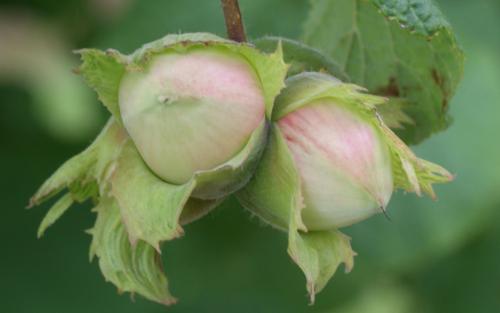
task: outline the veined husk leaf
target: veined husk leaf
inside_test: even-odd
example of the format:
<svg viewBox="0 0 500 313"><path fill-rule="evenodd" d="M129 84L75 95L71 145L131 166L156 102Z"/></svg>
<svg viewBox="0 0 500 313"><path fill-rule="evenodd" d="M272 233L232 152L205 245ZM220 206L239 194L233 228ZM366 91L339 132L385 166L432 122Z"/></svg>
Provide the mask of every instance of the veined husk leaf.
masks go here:
<svg viewBox="0 0 500 313"><path fill-rule="evenodd" d="M160 255L153 247L145 242L140 241L133 245L129 241L128 236L120 216L120 210L116 202L113 198L103 197L94 210L97 215L96 223L93 228L88 231L93 237L90 250L90 256L91 260L96 255L99 259L99 265L106 280L112 282L122 292L138 293L150 300L167 305L175 303L176 299L171 294L168 289L167 279L163 271L163 267Z"/></svg>

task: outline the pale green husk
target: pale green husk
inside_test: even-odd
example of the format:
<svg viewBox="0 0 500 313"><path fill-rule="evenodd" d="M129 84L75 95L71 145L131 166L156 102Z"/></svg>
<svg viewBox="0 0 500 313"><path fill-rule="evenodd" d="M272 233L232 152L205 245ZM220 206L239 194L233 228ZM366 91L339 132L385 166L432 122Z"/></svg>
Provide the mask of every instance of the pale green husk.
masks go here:
<svg viewBox="0 0 500 313"><path fill-rule="evenodd" d="M90 87L96 91L99 98L113 116L96 140L86 150L64 163L42 186L31 200L30 205L36 205L64 191L65 195L50 210L40 226L39 237L52 224L75 202L82 202L90 198L94 201L97 218L96 224L90 232L93 237L90 255L98 255L101 270L106 279L114 284L119 290L139 293L149 299L164 304L174 303L175 299L168 290L167 280L163 272L160 255L160 243L183 235L182 225L193 221L206 214L220 203L229 194L243 186L251 177L267 140L268 124L275 98L284 85L284 81L288 67L283 61L281 49L272 54L261 53L250 45L232 42L210 34L197 33L193 34L170 35L144 46L128 57L114 50L103 51L92 49L80 50L82 64L79 70ZM121 79L126 71L140 71L154 55L172 51L182 52L195 47L199 48L209 46L239 54L253 66L262 84L265 100L267 117L254 132L248 142L235 157L214 169L196 173L191 180L182 185L169 184L153 174L144 162L122 125L118 102L118 91Z"/></svg>
<svg viewBox="0 0 500 313"><path fill-rule="evenodd" d="M271 138L253 178L246 187L237 194L242 205L271 225L288 232L289 240L288 252L305 274L307 281L307 288L313 301L315 294L321 290L332 276L339 264L343 262L347 271L352 267L354 253L346 236L334 229L330 231L308 231L301 218L301 211L303 207L299 175L284 137L275 123L272 128ZM417 158L409 148L387 127L377 113L377 106L384 103L387 99L364 93L364 88L351 84L346 84L331 76L318 73L306 72L287 79L287 86L276 100L272 120L277 121L287 114L322 99L332 99L335 105L342 105L359 115L378 130L391 151L391 159L394 182L394 187L419 194L424 192L434 198L435 195L431 184L449 182L453 176L439 165Z"/></svg>

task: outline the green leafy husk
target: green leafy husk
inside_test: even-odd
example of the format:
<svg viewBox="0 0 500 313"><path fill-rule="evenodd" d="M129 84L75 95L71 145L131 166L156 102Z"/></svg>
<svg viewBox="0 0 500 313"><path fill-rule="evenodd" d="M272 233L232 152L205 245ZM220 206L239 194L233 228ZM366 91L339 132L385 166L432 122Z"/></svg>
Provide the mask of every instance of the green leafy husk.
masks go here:
<svg viewBox="0 0 500 313"><path fill-rule="evenodd" d="M97 213L97 221L90 233L93 237L90 256L97 255L102 274L120 290L140 294L149 299L164 304L174 303L175 299L168 290L167 281L163 272L159 255L161 243L178 237L184 233L181 225L189 223L206 214L224 200L227 195L242 187L250 178L259 160L268 137L268 120L271 115L275 98L284 85L284 81L288 67L284 62L280 46L273 54L265 54L246 44L240 44L205 33L170 35L146 45L127 57L114 50L102 51L94 49L86 49L78 51L82 58L82 64L78 70L90 87L96 91L100 100L113 116L96 140L88 148L65 163L45 182L30 201L30 206L37 205L62 192L66 192L48 212L39 228L39 237L74 203L92 199ZM147 65L148 61L156 55L172 51L181 53L193 49L209 46L239 54L254 68L262 84L266 108L266 118L250 137L248 142L236 156L212 170L198 172L184 185L169 184L153 174L144 162L122 125L118 101L118 91L122 77L128 71L140 71Z"/></svg>
<svg viewBox="0 0 500 313"><path fill-rule="evenodd" d="M347 271L352 268L354 255L347 237L335 229L328 231L309 231L302 221L301 212L304 206L301 191L301 182L290 151L277 124L273 123L271 138L254 176L247 186L237 194L242 205L271 225L279 229L287 231L289 241L288 252L305 274L307 281L307 289L313 302L314 295L322 289L333 275L340 263L344 263ZM307 72L288 78L286 87L277 99L272 118L274 123L289 113L311 104L320 99L331 99L333 105L342 105L356 113L377 129L388 146L391 153L391 160L394 179L394 187L421 195L422 192L435 197L431 184L448 182L453 178L444 168L430 162L417 158L413 153L385 124L376 111L377 107L384 104L387 99L364 93L364 89L356 85L343 83L335 78L325 74Z"/></svg>

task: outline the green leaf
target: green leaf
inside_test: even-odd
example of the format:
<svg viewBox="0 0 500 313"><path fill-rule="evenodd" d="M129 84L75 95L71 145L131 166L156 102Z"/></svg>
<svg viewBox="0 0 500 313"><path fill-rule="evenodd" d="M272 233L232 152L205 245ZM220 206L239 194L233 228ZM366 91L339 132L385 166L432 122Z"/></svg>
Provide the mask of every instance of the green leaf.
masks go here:
<svg viewBox="0 0 500 313"><path fill-rule="evenodd" d="M127 141L122 151L111 179L112 189L112 194L116 199L119 206L122 218L127 230L131 244L135 246L138 240L143 240L159 251L159 241L169 240L178 237L183 234L179 221L183 208L188 200L195 185L194 179L183 185L174 185L167 183L156 176L149 170L131 141Z"/></svg>
<svg viewBox="0 0 500 313"><path fill-rule="evenodd" d="M42 237L47 228L56 222L67 210L73 203L74 200L72 199L71 194L67 193L58 200L51 208L47 213L43 219L39 227L37 234L38 238Z"/></svg>
<svg viewBox="0 0 500 313"><path fill-rule="evenodd" d="M449 25L433 2L428 0L315 0L306 23L303 36L304 42L319 49L336 61L349 76L352 82L368 88L370 92L389 97L401 98L409 104L405 108L405 113L414 121L414 125L404 123L404 128L397 131L406 143L418 143L433 134L446 128L450 121L447 115L448 105L462 76L464 58Z"/></svg>
<svg viewBox="0 0 500 313"><path fill-rule="evenodd" d="M443 27L448 27L449 25L445 18L437 6L435 5L433 0L372 0L373 2L382 13L385 16L390 19L396 19L399 23L410 31L426 36L431 36Z"/></svg>
<svg viewBox="0 0 500 313"><path fill-rule="evenodd" d="M96 91L99 99L117 120L121 121L118 104L118 94L120 82L122 77L125 72L126 65L128 61L126 57L114 50L103 51L95 49L83 49L76 52L81 55L82 63L78 70L83 76L88 85Z"/></svg>
<svg viewBox="0 0 500 313"><path fill-rule="evenodd" d="M345 82L349 82L349 78L345 72L341 69L339 65L319 51L300 42L286 38L270 36L266 36L253 41L257 48L269 53L275 51L281 44L285 61L286 62L292 65L288 73L289 76L297 74L306 71L316 71L327 72L332 75Z"/></svg>
<svg viewBox="0 0 500 313"><path fill-rule="evenodd" d="M162 269L161 258L155 249L147 243L140 241L133 247L130 243L125 228L121 221L120 211L115 201L110 198L103 198L99 204L95 209L97 213L97 218L96 223L93 229L89 231L93 236L90 253L92 258L95 254L99 259L99 265L106 280L111 282L122 292L128 292L137 293L153 301L167 305L173 304L177 300L169 293L167 279Z"/></svg>
<svg viewBox="0 0 500 313"><path fill-rule="evenodd" d="M333 275L340 264L344 263L348 271L352 268L354 252L351 250L349 238L337 231L328 231L308 232L302 221L301 214L303 203L300 187L300 179L294 165L292 157L278 127L274 126L271 134L271 138L255 176L244 189L236 195L243 206L273 226L288 232L288 253L305 274L307 282L307 288L312 303L314 302L315 294L321 291Z"/></svg>

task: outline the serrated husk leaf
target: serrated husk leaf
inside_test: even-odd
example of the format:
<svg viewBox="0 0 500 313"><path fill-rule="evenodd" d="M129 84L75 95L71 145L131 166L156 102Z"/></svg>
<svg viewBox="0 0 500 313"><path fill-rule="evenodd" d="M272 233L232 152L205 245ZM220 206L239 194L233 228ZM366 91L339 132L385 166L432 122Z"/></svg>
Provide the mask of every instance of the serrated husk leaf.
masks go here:
<svg viewBox="0 0 500 313"><path fill-rule="evenodd" d="M174 239L184 233L178 222L182 211L195 185L193 180L183 185L172 185L161 180L149 170L130 140L125 145L121 154L117 161L116 168L111 178L112 194L116 200L131 242L134 247L139 239L144 240L159 251L159 241Z"/></svg>
<svg viewBox="0 0 500 313"><path fill-rule="evenodd" d="M115 161L119 154L127 136L122 127L112 117L92 144L82 152L64 163L39 189L30 200L30 207L38 205L56 195L65 189L68 191L49 211L39 227L38 236L40 237L45 231L50 226L75 202L83 202L90 198L97 201L101 194L106 193L108 187L106 183L109 173L112 169Z"/></svg>
<svg viewBox="0 0 500 313"><path fill-rule="evenodd" d="M395 188L403 189L408 192L413 192L420 196L425 193L435 200L436 196L432 186L435 183L446 183L452 181L454 176L441 166L417 157L395 133L380 120L380 126L385 136L392 155L392 163L394 183Z"/></svg>
<svg viewBox="0 0 500 313"><path fill-rule="evenodd" d="M82 74L87 84L96 91L99 99L117 120L121 121L118 104L118 90L121 79L125 73L126 65L129 62L127 57L112 49L105 51L94 49L84 49L76 51L81 57L82 63L77 71Z"/></svg>
<svg viewBox="0 0 500 313"><path fill-rule="evenodd" d="M67 210L73 203L74 201L69 192L60 198L48 211L40 224L37 234L38 238L42 237L46 229L56 222Z"/></svg>
<svg viewBox="0 0 500 313"><path fill-rule="evenodd" d="M30 200L30 206L38 205L54 195L67 188L78 196L78 193L88 185L96 182L99 183L105 179L106 171L119 154L122 145L125 141L127 136L122 127L112 118L111 118L93 143L81 153L73 157L67 161L48 179L44 183ZM82 201L85 199L78 199Z"/></svg>
<svg viewBox="0 0 500 313"><path fill-rule="evenodd" d="M237 193L237 197L243 206L273 226L288 232L288 253L305 274L307 282L306 286L312 303L316 293L321 291L335 272L340 263L344 263L347 271L352 268L354 252L350 248L350 240L346 236L337 231L322 231L308 232L301 218L301 211L303 207L303 202L300 187L300 179L292 159L291 154L278 127L273 125L270 140L254 177L244 189Z"/></svg>
<svg viewBox="0 0 500 313"><path fill-rule="evenodd" d="M351 271L354 265L354 256L357 254L352 250L349 237L336 230L329 231L315 231L306 233L298 231L289 231L289 241L288 252L291 257L304 273L307 281L306 285L309 295L311 304L315 303L315 295L323 289L335 273L340 265L344 263L345 272L347 273Z"/></svg>
<svg viewBox="0 0 500 313"><path fill-rule="evenodd" d="M81 153L73 157L67 161L53 173L50 178L46 180L30 200L29 208L30 207L41 204L64 189L69 187L77 181L83 180L88 172L94 165L97 159L97 150L93 144L91 146Z"/></svg>
<svg viewBox="0 0 500 313"><path fill-rule="evenodd" d="M167 280L162 268L161 259L157 251L150 245L142 241L137 242L135 246L131 245L125 228L121 220L120 211L115 201L110 198L103 198L95 210L97 214L97 219L94 228L88 232L93 236L90 253L91 257L95 255L99 257L99 265L106 280L111 282L117 287L120 292L126 292L137 293L153 301L167 305L175 303L176 299L169 293Z"/></svg>

